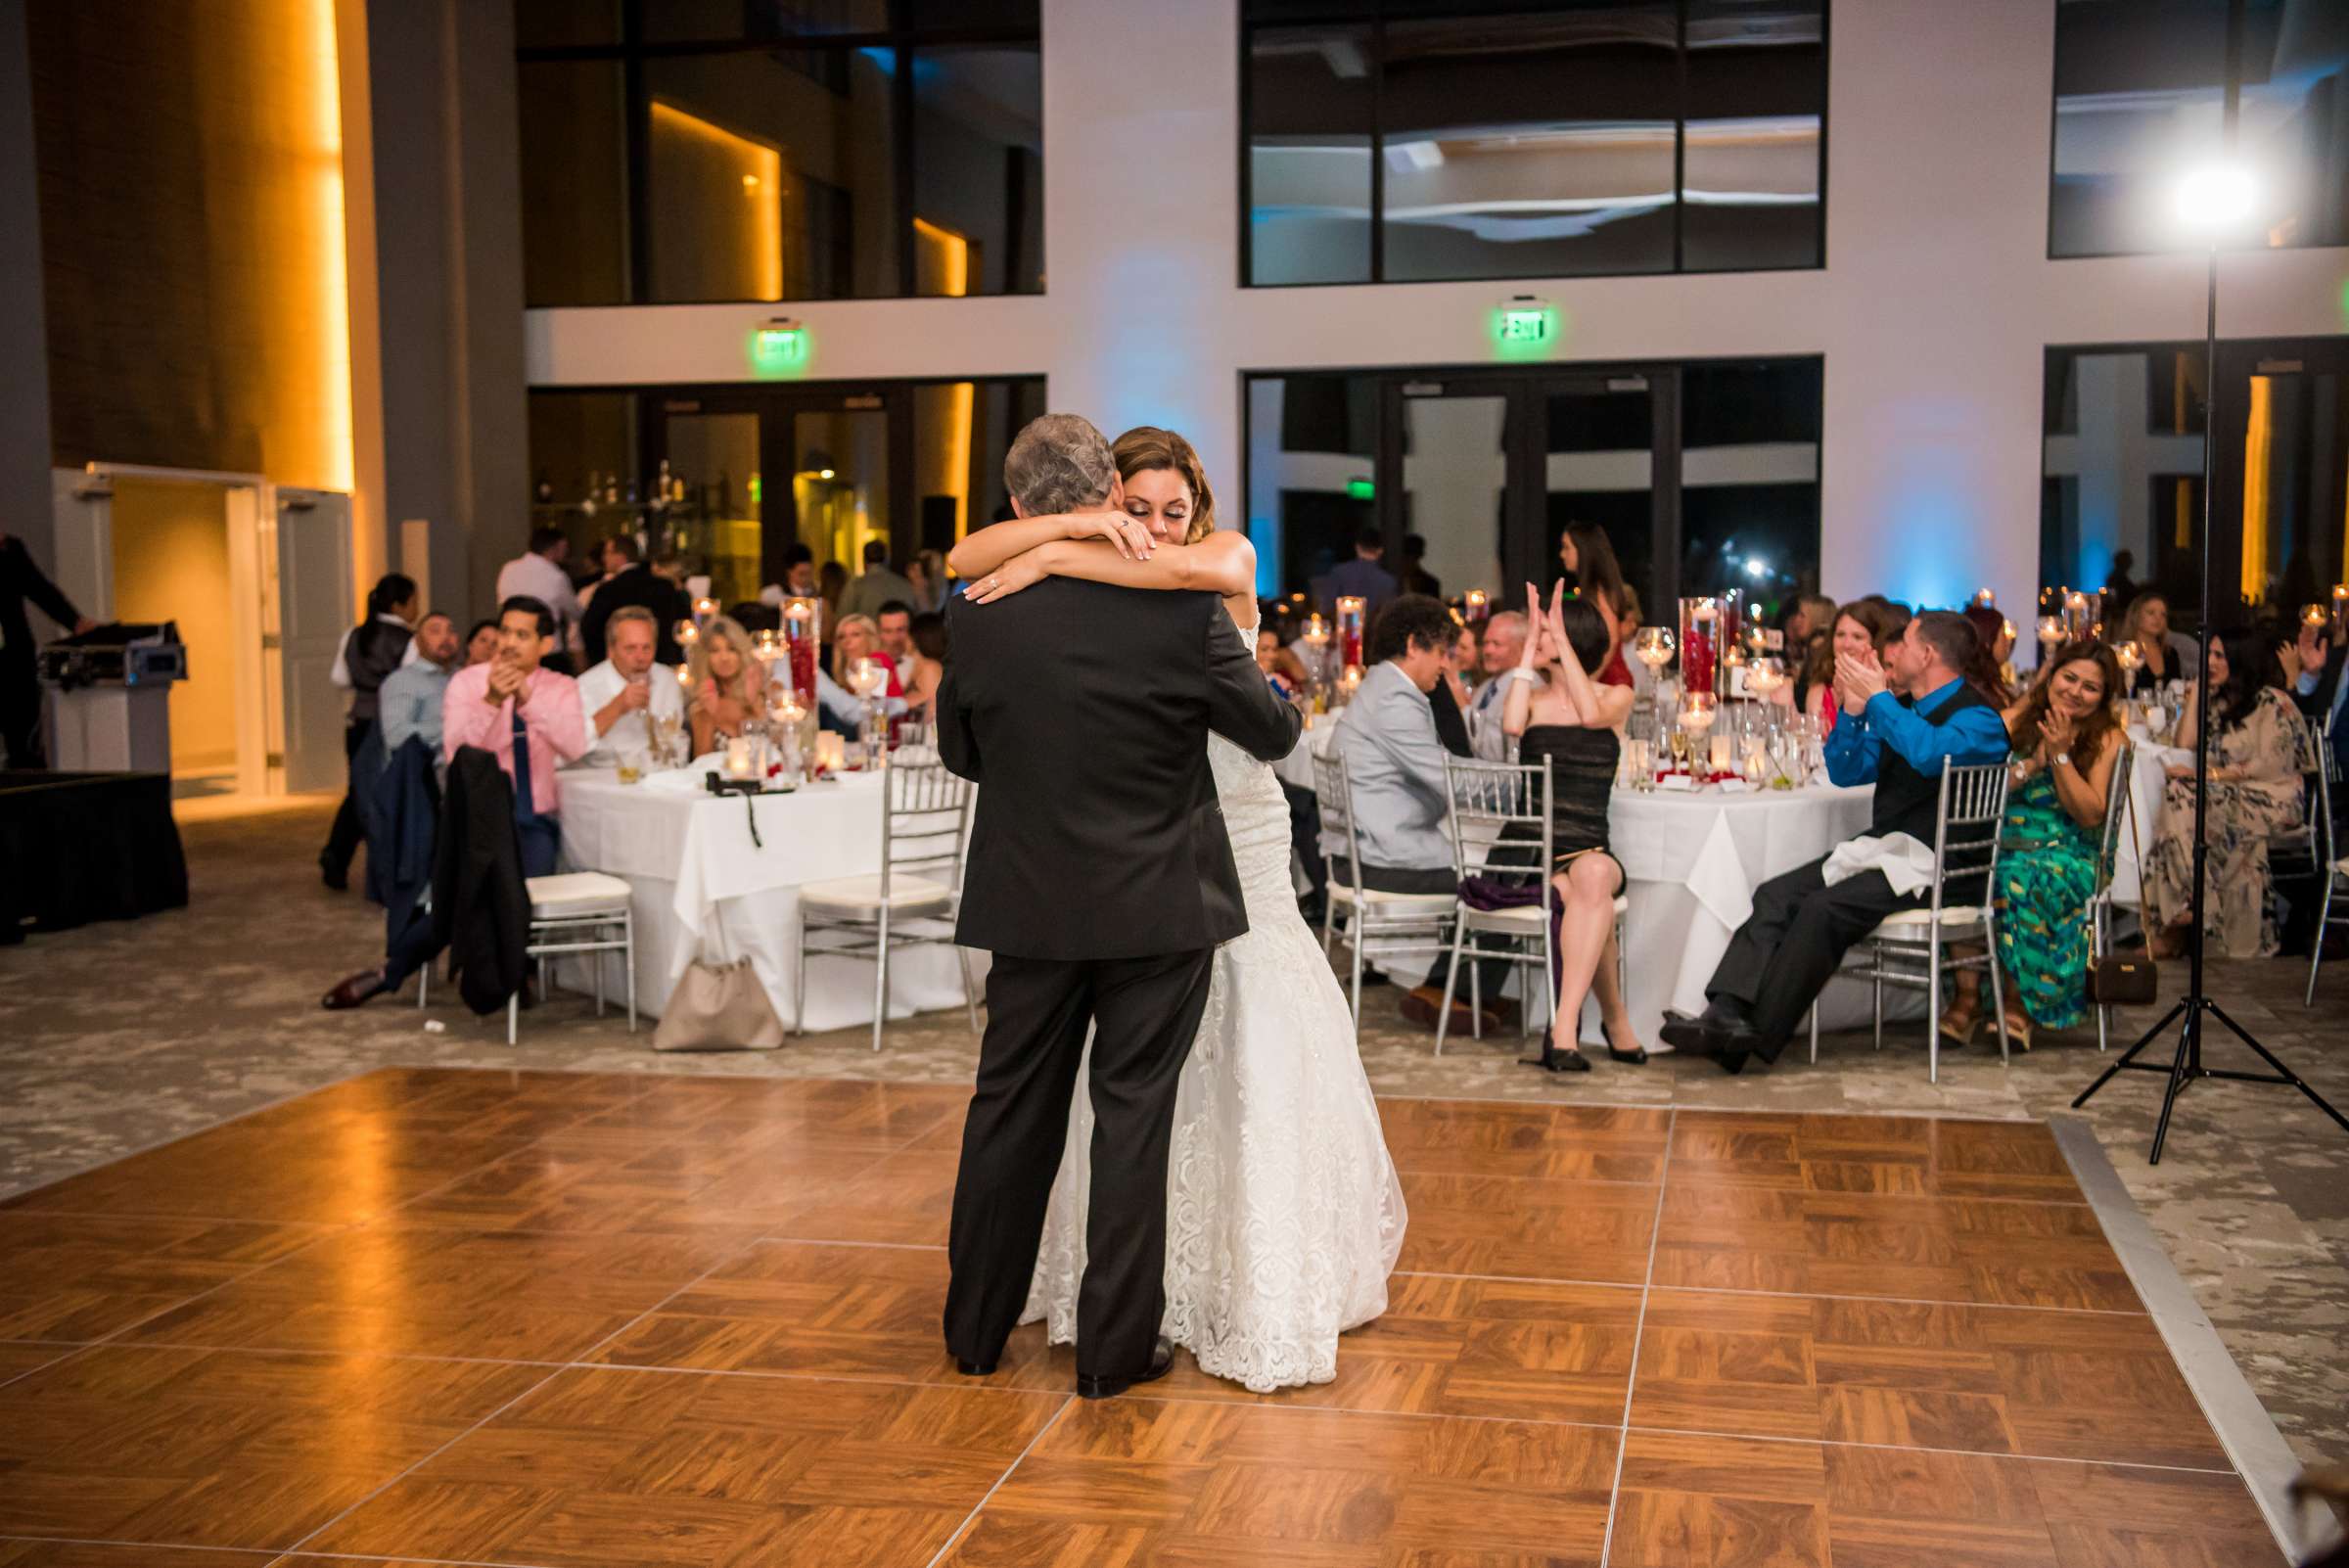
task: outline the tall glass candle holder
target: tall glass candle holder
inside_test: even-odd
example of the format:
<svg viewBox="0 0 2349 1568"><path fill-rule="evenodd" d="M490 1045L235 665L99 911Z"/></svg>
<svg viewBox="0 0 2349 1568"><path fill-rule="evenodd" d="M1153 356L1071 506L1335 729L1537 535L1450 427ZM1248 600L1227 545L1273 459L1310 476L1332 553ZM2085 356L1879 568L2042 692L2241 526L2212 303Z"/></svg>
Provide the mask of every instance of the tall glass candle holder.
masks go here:
<svg viewBox="0 0 2349 1568"><path fill-rule="evenodd" d="M2063 620L2067 641L2078 641L2093 635L2094 616L2089 595L2079 590L2067 590L2064 597Z"/></svg>
<svg viewBox="0 0 2349 1568"><path fill-rule="evenodd" d="M1361 597L1345 596L1336 600L1336 637L1341 670L1358 670L1363 668L1363 647L1366 605Z"/></svg>
<svg viewBox="0 0 2349 1568"><path fill-rule="evenodd" d="M782 633L791 687L801 707L812 714L817 707L816 678L822 635L823 602L818 596L785 597L782 608Z"/></svg>
<svg viewBox="0 0 2349 1568"><path fill-rule="evenodd" d="M1685 692L1715 695L1721 672L1723 638L1722 605L1715 597L1681 599L1679 636L1682 685Z"/></svg>

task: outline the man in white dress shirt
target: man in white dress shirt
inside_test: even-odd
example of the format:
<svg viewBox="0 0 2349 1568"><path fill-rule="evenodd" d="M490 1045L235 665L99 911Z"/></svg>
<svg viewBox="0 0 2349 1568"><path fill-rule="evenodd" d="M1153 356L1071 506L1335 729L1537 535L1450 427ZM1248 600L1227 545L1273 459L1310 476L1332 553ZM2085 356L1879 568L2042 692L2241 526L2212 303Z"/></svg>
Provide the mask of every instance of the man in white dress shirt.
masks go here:
<svg viewBox="0 0 2349 1568"><path fill-rule="evenodd" d="M905 601L893 600L881 607L877 617L881 649L893 662L898 671L901 688L910 692L919 660L911 638L912 609Z"/></svg>
<svg viewBox="0 0 2349 1568"><path fill-rule="evenodd" d="M651 751L650 723L664 719L683 723L684 704L683 691L668 669L656 668L658 625L651 611L633 604L614 611L604 628L608 658L578 677L580 703L592 733L590 747L572 766L613 769L628 759L640 764Z"/></svg>
<svg viewBox="0 0 2349 1568"><path fill-rule="evenodd" d="M567 673L571 668L569 656L583 612L564 564L569 552L569 541L561 530L548 525L533 529L527 551L501 566L494 593L499 604L519 595L533 598L547 605L557 619L556 654L545 661L545 667Z"/></svg>
<svg viewBox="0 0 2349 1568"><path fill-rule="evenodd" d="M1508 683L1502 678L1519 666L1527 632L1522 613L1504 610L1487 619L1480 639L1480 662L1485 678L1471 698L1466 717L1474 756L1488 761L1510 761L1508 739L1500 723Z"/></svg>

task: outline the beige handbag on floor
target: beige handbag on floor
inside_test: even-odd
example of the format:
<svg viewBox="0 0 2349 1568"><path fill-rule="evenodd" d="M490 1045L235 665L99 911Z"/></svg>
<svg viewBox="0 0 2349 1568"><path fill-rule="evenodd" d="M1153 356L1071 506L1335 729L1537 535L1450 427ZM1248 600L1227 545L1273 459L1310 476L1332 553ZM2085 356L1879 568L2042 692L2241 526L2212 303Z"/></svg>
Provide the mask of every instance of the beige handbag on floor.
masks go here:
<svg viewBox="0 0 2349 1568"><path fill-rule="evenodd" d="M694 960L686 969L671 993L652 1040L655 1051L779 1048L784 1043L784 1030L749 957L730 960Z"/></svg>

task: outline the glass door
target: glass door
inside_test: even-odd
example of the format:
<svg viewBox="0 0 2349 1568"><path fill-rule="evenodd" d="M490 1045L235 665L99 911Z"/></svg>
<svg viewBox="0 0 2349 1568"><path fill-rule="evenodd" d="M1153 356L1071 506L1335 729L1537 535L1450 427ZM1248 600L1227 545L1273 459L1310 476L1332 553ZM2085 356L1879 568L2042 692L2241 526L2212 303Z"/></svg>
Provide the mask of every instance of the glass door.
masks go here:
<svg viewBox="0 0 2349 1568"><path fill-rule="evenodd" d="M1387 545L1385 563L1405 587L1454 598L1470 587L1483 587L1508 601L1507 586L1521 583L1528 549L1521 482L1522 390L1503 381L1480 378L1392 380L1386 387L1388 410L1377 489Z"/></svg>
<svg viewBox="0 0 2349 1568"><path fill-rule="evenodd" d="M1611 545L1625 580L1652 619L1663 595L1676 591L1677 572L1665 544L1675 534L1662 509L1679 501L1678 461L1659 461L1659 452L1677 457L1671 438L1678 410L1669 371L1571 376L1545 380L1539 390L1537 469L1541 537L1538 580L1546 587L1564 575L1560 544L1569 527L1596 528Z"/></svg>

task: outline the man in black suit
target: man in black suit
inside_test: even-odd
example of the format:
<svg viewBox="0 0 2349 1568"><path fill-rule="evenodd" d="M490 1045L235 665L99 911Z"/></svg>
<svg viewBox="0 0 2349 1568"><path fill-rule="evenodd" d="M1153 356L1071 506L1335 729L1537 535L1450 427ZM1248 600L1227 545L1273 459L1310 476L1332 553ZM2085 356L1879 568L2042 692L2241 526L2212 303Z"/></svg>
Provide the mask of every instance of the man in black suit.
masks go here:
<svg viewBox="0 0 2349 1568"><path fill-rule="evenodd" d="M1207 757L1211 728L1267 761L1289 754L1302 727L1298 712L1275 697L1214 593L1139 591L1052 576L992 605L957 598L947 610L954 659L938 699L941 755L954 773L982 783L956 941L995 955L988 984L990 1017L966 1126L952 1214L944 1337L966 1375L990 1373L1027 1299L1089 1024L1094 1027L1089 1088L1095 1113L1084 1274L1078 1305L1078 1393L1102 1399L1165 1373L1173 1351L1157 1334L1164 1308L1168 1158L1176 1084L1205 1008L1214 947L1249 929ZM1076 416L1046 415L1023 431L1006 458L1006 484L1023 516L1109 506L1118 488L1114 458L1097 430Z"/></svg>
<svg viewBox="0 0 2349 1568"><path fill-rule="evenodd" d="M692 601L681 586L682 565L674 556L666 556L650 565L636 562L634 540L622 536L607 542L606 551L624 557L628 564L597 587L579 624L588 669L607 658L606 630L611 615L624 606L639 606L653 613L656 629L656 662L669 667L684 663L684 653L674 640L672 627L692 615Z"/></svg>
<svg viewBox="0 0 2349 1568"><path fill-rule="evenodd" d="M25 604L35 605L60 626L76 633L92 629L95 623L82 616L31 559L21 540L0 533L0 754L5 754L5 765L18 770L46 768L42 733L42 702L37 672L36 646Z"/></svg>

